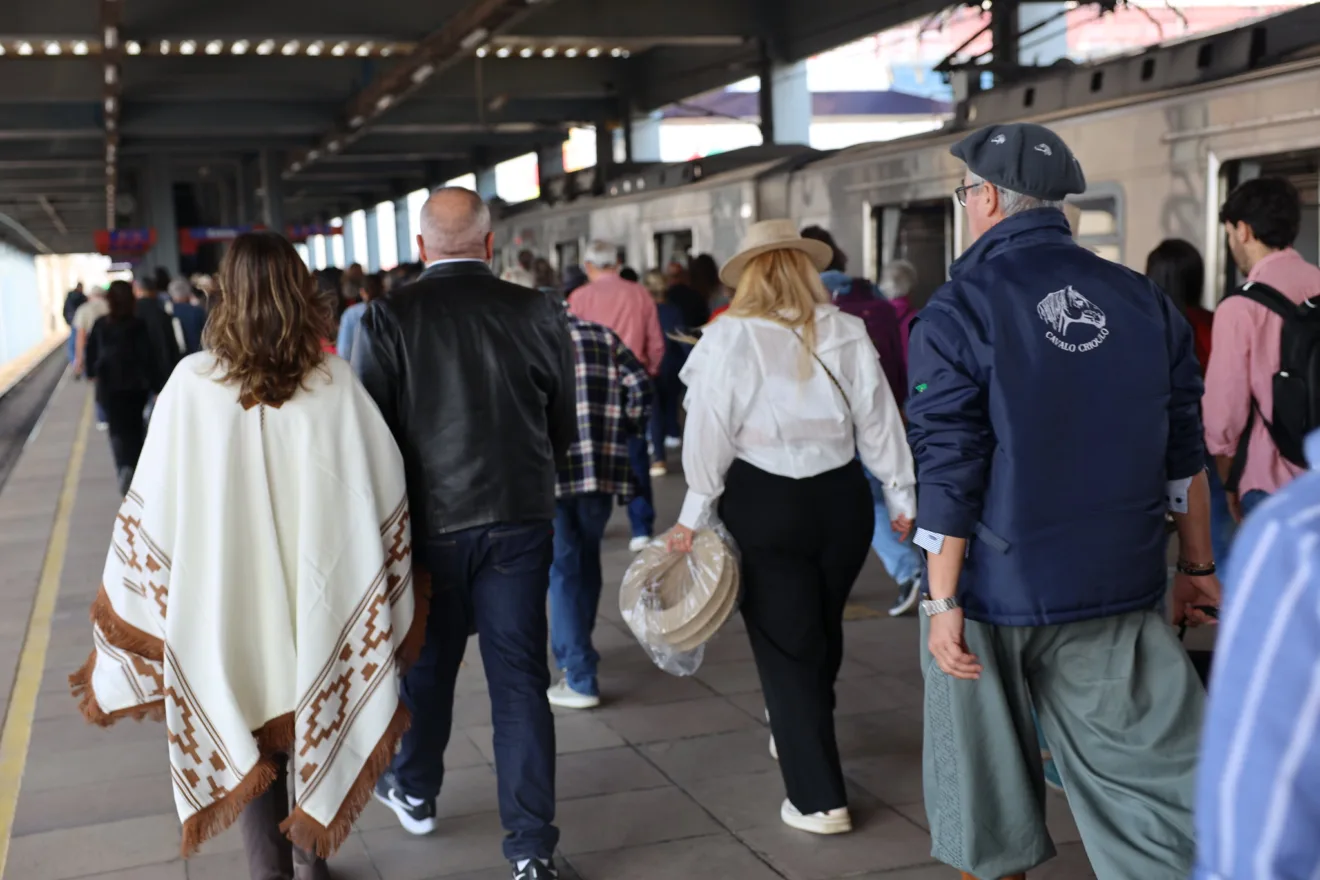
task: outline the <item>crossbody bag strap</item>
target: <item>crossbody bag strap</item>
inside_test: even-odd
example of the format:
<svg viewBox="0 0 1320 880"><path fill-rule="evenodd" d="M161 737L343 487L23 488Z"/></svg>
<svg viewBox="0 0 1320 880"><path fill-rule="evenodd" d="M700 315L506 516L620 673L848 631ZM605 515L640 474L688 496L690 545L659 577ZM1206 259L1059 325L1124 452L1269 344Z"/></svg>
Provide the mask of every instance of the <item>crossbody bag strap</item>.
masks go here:
<svg viewBox="0 0 1320 880"><path fill-rule="evenodd" d="M824 371L831 382L842 397L849 412L851 415L851 404L848 396L838 379L830 369L814 350L810 347L798 332L794 329L794 334Z"/></svg>

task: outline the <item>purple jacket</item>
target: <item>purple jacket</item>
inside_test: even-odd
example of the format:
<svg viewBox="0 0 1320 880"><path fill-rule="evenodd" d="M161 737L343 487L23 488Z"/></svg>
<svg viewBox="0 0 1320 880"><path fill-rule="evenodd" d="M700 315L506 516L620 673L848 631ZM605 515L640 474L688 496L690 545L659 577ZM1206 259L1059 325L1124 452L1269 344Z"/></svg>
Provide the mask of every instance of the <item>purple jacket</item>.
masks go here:
<svg viewBox="0 0 1320 880"><path fill-rule="evenodd" d="M903 365L908 364L908 352L909 338L912 324L919 310L913 306L909 296L903 296L890 300L896 311L899 325Z"/></svg>
<svg viewBox="0 0 1320 880"><path fill-rule="evenodd" d="M876 293L872 285L864 279L853 279L851 284L846 290L835 297L834 304L846 313L861 318L880 357L881 365L899 408L905 404L907 393L906 347L906 333L901 331L899 316L893 303Z"/></svg>

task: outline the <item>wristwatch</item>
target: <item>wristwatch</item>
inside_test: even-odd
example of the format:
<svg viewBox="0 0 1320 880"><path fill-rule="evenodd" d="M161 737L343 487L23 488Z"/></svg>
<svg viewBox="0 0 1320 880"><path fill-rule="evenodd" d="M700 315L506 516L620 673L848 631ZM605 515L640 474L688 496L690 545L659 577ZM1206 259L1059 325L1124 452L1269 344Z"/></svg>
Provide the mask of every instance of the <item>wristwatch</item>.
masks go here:
<svg viewBox="0 0 1320 880"><path fill-rule="evenodd" d="M937 600L931 599L927 599L920 602L920 609L922 613L929 617L956 609L959 605L956 596Z"/></svg>

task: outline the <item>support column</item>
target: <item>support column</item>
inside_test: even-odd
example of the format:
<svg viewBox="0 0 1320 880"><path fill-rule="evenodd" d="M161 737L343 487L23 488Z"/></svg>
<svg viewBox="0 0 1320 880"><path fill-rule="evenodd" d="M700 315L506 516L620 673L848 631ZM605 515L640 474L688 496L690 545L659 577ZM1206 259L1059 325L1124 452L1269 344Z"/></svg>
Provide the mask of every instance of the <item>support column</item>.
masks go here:
<svg viewBox="0 0 1320 880"><path fill-rule="evenodd" d="M261 221L268 229L284 234L285 228L282 199L282 170L279 156L274 150L262 150L260 154L260 177L263 196Z"/></svg>
<svg viewBox="0 0 1320 880"><path fill-rule="evenodd" d="M156 243L143 262L148 267L164 267L173 277L180 272L179 233L176 216L173 187L173 169L170 155L156 153L149 158L147 173L150 221L156 232Z"/></svg>
<svg viewBox="0 0 1320 880"><path fill-rule="evenodd" d="M614 135L614 129L606 122L600 121L595 124L596 154L597 183L600 184L608 180L615 164Z"/></svg>
<svg viewBox="0 0 1320 880"><path fill-rule="evenodd" d="M374 206L365 212L366 237L367 251L365 258L365 270L369 273L374 273L380 270L380 258L378 214Z"/></svg>
<svg viewBox="0 0 1320 880"><path fill-rule="evenodd" d="M1020 64L1020 32L1019 5L1017 0L1001 0L992 6L991 11L992 57L996 67L1005 71ZM1000 73L996 78L996 86L1004 74Z"/></svg>
<svg viewBox="0 0 1320 880"><path fill-rule="evenodd" d="M764 144L809 144L813 109L811 92L808 87L806 61L786 65L775 62L767 57L762 62L760 95L761 129Z"/></svg>
<svg viewBox="0 0 1320 880"><path fill-rule="evenodd" d="M394 200L395 212L395 226L396 244L399 262L406 263L412 261L413 235L411 231L416 221L409 215L408 199L405 197Z"/></svg>
<svg viewBox="0 0 1320 880"><path fill-rule="evenodd" d="M563 148L563 141L554 144L538 148L537 153L539 179L543 187L546 180L564 175Z"/></svg>
<svg viewBox="0 0 1320 880"><path fill-rule="evenodd" d="M497 196L497 185L495 168L482 168L475 171L476 185L476 191L481 198L488 201Z"/></svg>
<svg viewBox="0 0 1320 880"><path fill-rule="evenodd" d="M342 236L344 244L345 266L342 268L347 268L356 262L360 263L363 255L357 254L356 241L356 230L357 222L354 218L355 212L346 212L343 216L343 232Z"/></svg>
<svg viewBox="0 0 1320 880"><path fill-rule="evenodd" d="M663 116L662 112L656 111L645 116L633 118L630 123L629 153L628 161L636 163L661 162L661 127Z"/></svg>

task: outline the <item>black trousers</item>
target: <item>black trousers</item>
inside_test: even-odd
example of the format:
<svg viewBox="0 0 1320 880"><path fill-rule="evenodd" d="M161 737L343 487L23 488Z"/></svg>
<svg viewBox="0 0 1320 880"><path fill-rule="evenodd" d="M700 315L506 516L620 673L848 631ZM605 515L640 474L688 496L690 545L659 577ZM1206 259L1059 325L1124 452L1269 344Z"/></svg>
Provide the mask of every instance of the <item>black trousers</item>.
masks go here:
<svg viewBox="0 0 1320 880"><path fill-rule="evenodd" d="M98 395L98 401L105 413L112 452L117 470L136 469L146 434L144 413L149 394L144 391L106 392Z"/></svg>
<svg viewBox="0 0 1320 880"><path fill-rule="evenodd" d="M834 728L834 686L843 658L843 615L845 603L868 554L874 526L874 505L862 467L855 461L837 470L800 480L770 474L740 460L730 467L719 513L742 553L742 611L760 677L789 800L805 815L846 806L847 799Z"/></svg>

